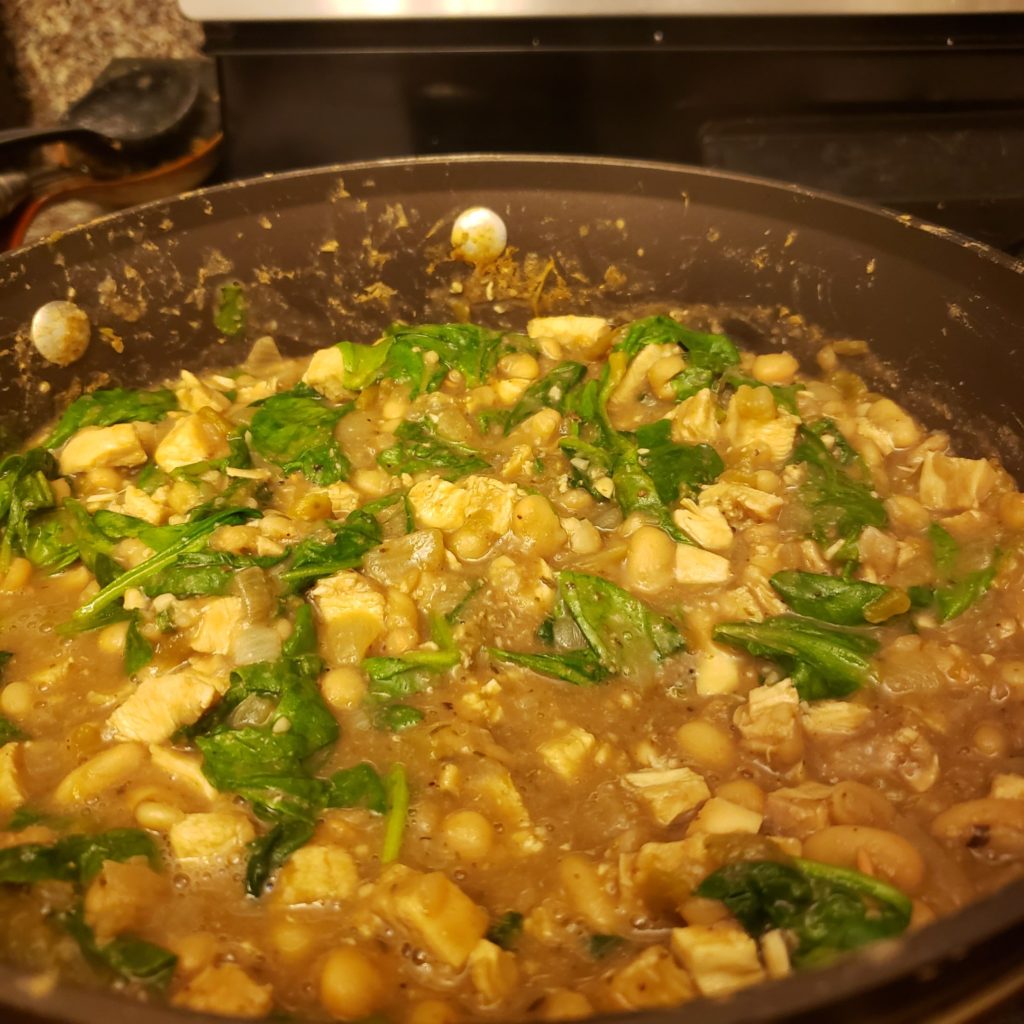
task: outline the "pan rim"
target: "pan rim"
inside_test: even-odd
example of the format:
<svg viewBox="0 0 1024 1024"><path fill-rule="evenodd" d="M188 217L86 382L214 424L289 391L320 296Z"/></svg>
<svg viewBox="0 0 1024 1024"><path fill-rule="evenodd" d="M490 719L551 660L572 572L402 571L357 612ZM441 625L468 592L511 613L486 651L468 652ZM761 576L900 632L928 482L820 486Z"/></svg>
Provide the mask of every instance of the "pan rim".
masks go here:
<svg viewBox="0 0 1024 1024"><path fill-rule="evenodd" d="M572 154L481 152L395 157L321 165L248 177L204 187L110 212L96 219L60 232L60 240L110 225L119 219L175 206L181 202L238 192L262 184L292 181L322 175L328 177L391 168L452 165L463 166L492 164L571 165L687 175L709 181L724 181L767 189L779 195L826 203L897 226L918 231L962 248L987 261L1018 274L1024 274L1024 258L1014 257L970 236L920 217L836 193L771 178L683 163ZM12 258L23 257L54 244L51 236L0 255L0 265ZM575 185L577 189L586 189L586 182Z"/></svg>
<svg viewBox="0 0 1024 1024"><path fill-rule="evenodd" d="M596 1019L637 1022L667 1020L685 1013L688 1024L767 1021L823 1005L823 1001L871 992L927 968L944 965L1024 919L1024 879L970 905L897 942L874 946L817 972L766 983L726 1001L701 1000L678 1008L608 1015ZM422 166L442 167L566 165L674 175L768 189L776 194L848 209L877 222L915 229L956 245L1016 275L1024 274L1024 262L968 237L911 216L827 192L753 176L665 162L573 155L469 153L340 163L229 182L142 204L64 232L61 241L145 213L172 211L180 204L240 192L248 188L316 177L330 178L389 169L407 169L411 172ZM223 1021L219 1018L127 1000L113 992L62 984L42 998L31 995L24 985L34 974L0 964L1 1005L75 1024L106 1019L112 1024L182 1024L187 1021ZM54 246L53 239L44 239L0 258L0 266ZM587 190L585 180L577 188Z"/></svg>

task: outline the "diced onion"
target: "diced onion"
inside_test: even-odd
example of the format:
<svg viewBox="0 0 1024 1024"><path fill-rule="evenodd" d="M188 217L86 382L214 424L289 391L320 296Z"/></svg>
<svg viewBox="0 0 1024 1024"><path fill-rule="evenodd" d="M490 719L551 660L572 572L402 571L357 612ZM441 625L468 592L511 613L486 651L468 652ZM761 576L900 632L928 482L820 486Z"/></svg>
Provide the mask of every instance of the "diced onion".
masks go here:
<svg viewBox="0 0 1024 1024"><path fill-rule="evenodd" d="M230 724L232 728L237 729L247 727L259 727L264 726L276 709L276 701L260 694L251 694L243 699L234 710L230 717Z"/></svg>
<svg viewBox="0 0 1024 1024"><path fill-rule="evenodd" d="M563 650L572 650L586 646L586 639L574 620L568 616L563 616L555 620L553 630L554 642L556 647Z"/></svg>
<svg viewBox="0 0 1024 1024"><path fill-rule="evenodd" d="M242 630L237 634L232 647L232 655L237 665L248 665L266 661L275 661L280 657L282 642L279 634L274 628L263 626L252 626Z"/></svg>

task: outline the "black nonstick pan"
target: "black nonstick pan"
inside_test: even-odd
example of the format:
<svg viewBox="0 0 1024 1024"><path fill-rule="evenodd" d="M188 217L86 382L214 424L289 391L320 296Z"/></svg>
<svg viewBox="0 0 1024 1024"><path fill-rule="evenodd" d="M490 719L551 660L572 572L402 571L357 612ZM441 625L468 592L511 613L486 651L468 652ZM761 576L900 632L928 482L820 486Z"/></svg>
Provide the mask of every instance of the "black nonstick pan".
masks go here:
<svg viewBox="0 0 1024 1024"><path fill-rule="evenodd" d="M151 383L181 369L240 360L256 338L270 333L286 351L298 352L345 338L370 341L393 319L448 319L467 315L482 323L520 325L535 312L616 312L652 304L708 309L746 344L766 351L784 344L801 350L823 337L866 339L877 356L867 373L933 428L947 429L963 454L995 456L1020 480L1024 475L1024 265L942 228L795 187L694 169L636 162L550 157L470 156L347 165L232 184L143 207L0 258L0 440L26 436L84 386ZM628 1016L630 1021L730 1024L763 1022L963 1022L1024 986L1024 881L902 940L868 949L829 968L746 990L731 1000ZM98 1024L170 1024L209 1019L125 1001L100 991L35 984L0 966L0 1021ZM29 325L36 308L52 299L72 299L92 321L92 344L82 360L64 369L47 364L30 346ZM480 203L503 216L514 252L482 274L451 260L447 239L456 214ZM242 284L248 307L244 330L226 337L212 317L219 288L229 281Z"/></svg>

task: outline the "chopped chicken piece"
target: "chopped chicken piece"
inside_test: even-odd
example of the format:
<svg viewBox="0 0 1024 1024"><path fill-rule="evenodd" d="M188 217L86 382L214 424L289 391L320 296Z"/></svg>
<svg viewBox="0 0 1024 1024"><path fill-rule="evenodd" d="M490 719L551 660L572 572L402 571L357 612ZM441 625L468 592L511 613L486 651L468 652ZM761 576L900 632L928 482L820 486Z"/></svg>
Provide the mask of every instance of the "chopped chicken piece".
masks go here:
<svg viewBox="0 0 1024 1024"><path fill-rule="evenodd" d="M760 813L721 797L713 797L704 803L688 830L688 834L704 833L714 835L719 834L742 833L756 834L761 828L763 817Z"/></svg>
<svg viewBox="0 0 1024 1024"><path fill-rule="evenodd" d="M801 709L801 718L805 731L816 737L841 736L853 735L861 729L872 716L872 711L868 707L845 700L818 700Z"/></svg>
<svg viewBox="0 0 1024 1024"><path fill-rule="evenodd" d="M273 1008L273 990L271 985L258 984L237 964L228 962L221 964L207 966L171 997L172 1004L199 1013L211 1013L219 1016L251 1019L264 1018Z"/></svg>
<svg viewBox="0 0 1024 1024"><path fill-rule="evenodd" d="M720 510L713 506L700 507L691 499L684 499L673 513L675 524L698 544L709 551L724 552L729 550L733 543L733 530Z"/></svg>
<svg viewBox="0 0 1024 1024"><path fill-rule="evenodd" d="M170 896L169 878L152 870L144 858L134 858L125 862L105 861L100 872L90 884L84 899L85 921L93 931L99 944L104 945L121 933L136 930L148 923L161 906Z"/></svg>
<svg viewBox="0 0 1024 1024"><path fill-rule="evenodd" d="M469 956L467 964L470 978L483 1004L489 1006L496 1005L515 991L519 981L519 971L514 954L485 939L481 939L474 947Z"/></svg>
<svg viewBox="0 0 1024 1024"><path fill-rule="evenodd" d="M215 679L190 669L185 669L179 672L146 678L110 716L108 721L113 737L122 740L137 740L147 743L158 744L168 739L183 726L194 724L228 687L229 678Z"/></svg>
<svg viewBox="0 0 1024 1024"><path fill-rule="evenodd" d="M699 497L700 508L717 507L729 522L734 525L748 519L764 522L775 519L783 505L783 499L777 495L750 486L729 481L721 481L703 488Z"/></svg>
<svg viewBox="0 0 1024 1024"><path fill-rule="evenodd" d="M320 639L321 652L330 667L358 663L371 645L385 631L386 609L386 597L377 590L359 573L347 570L320 580L311 592L311 599L321 622Z"/></svg>
<svg viewBox="0 0 1024 1024"><path fill-rule="evenodd" d="M163 525L167 520L170 511L168 507L135 486L127 485L122 501L123 512L127 515L144 520L152 525Z"/></svg>
<svg viewBox="0 0 1024 1024"><path fill-rule="evenodd" d="M653 842L644 844L637 853L631 867L631 882L643 901L656 912L674 910L690 896L693 890L708 873L709 867L705 836L696 834L680 840L661 843Z"/></svg>
<svg viewBox="0 0 1024 1024"><path fill-rule="evenodd" d="M676 582L686 584L702 585L727 582L731 575L731 567L729 559L709 551L687 544L676 544L674 573Z"/></svg>
<svg viewBox="0 0 1024 1024"><path fill-rule="evenodd" d="M988 460L957 458L934 452L927 452L922 465L919 486L919 495L922 505L929 510L957 511L976 508L992 489L996 481L996 473Z"/></svg>
<svg viewBox="0 0 1024 1024"><path fill-rule="evenodd" d="M1015 800L1024 800L1024 776L1011 773L998 773L992 777L990 792L990 797L998 799Z"/></svg>
<svg viewBox="0 0 1024 1024"><path fill-rule="evenodd" d="M590 733L579 727L572 727L539 745L537 751L541 758L548 767L566 781L574 781L596 746L596 738Z"/></svg>
<svg viewBox="0 0 1024 1024"><path fill-rule="evenodd" d="M763 980L766 975L761 965L756 941L733 924L724 924L709 926L692 925L684 928L673 929L671 943L674 954L689 971L702 995L714 997L726 995Z"/></svg>
<svg viewBox="0 0 1024 1024"><path fill-rule="evenodd" d="M560 523L568 536L570 549L576 554L585 555L596 554L601 548L603 543L600 533L591 521L574 517L565 517L560 519Z"/></svg>
<svg viewBox="0 0 1024 1024"><path fill-rule="evenodd" d="M352 392L344 386L345 364L343 353L337 346L331 346L315 352L302 378L304 382L333 402L339 402L351 396Z"/></svg>
<svg viewBox="0 0 1024 1024"><path fill-rule="evenodd" d="M880 398L872 403L867 412L868 421L887 436L889 451L898 448L906 448L917 444L921 438L921 430L909 414L889 398ZM882 448L883 453L887 453L885 448Z"/></svg>
<svg viewBox="0 0 1024 1024"><path fill-rule="evenodd" d="M533 459L533 448L546 448L557 438L562 422L562 416L556 409L544 408L535 413L514 428L510 436L510 442L518 445L515 451L526 450L525 458Z"/></svg>
<svg viewBox="0 0 1024 1024"><path fill-rule="evenodd" d="M661 946L650 946L635 957L624 967L614 973L607 982L611 1001L614 1006L627 1010L647 1009L662 1006L673 1006L694 998L695 994L693 983L688 973L676 964L668 950Z"/></svg>
<svg viewBox="0 0 1024 1024"><path fill-rule="evenodd" d="M733 448L743 450L745 462L755 466L767 466L782 463L792 451L797 427L800 423L799 417L778 408L770 391L766 388L753 388L741 386L730 401L724 423L724 434Z"/></svg>
<svg viewBox="0 0 1024 1024"><path fill-rule="evenodd" d="M529 827L531 820L521 795L515 785L508 770L501 764L478 756L478 762L466 785L471 793L483 800L498 818L512 825L522 828Z"/></svg>
<svg viewBox="0 0 1024 1024"><path fill-rule="evenodd" d="M697 693L703 696L735 692L741 683L740 669L742 657L713 644L711 644L696 653L696 675L695 686Z"/></svg>
<svg viewBox="0 0 1024 1024"><path fill-rule="evenodd" d="M360 506L361 500L359 493L349 484L342 482L337 482L326 487L334 518L343 520L350 513Z"/></svg>
<svg viewBox="0 0 1024 1024"><path fill-rule="evenodd" d="M534 557L513 559L504 554L493 559L488 569L488 580L498 594L507 600L519 611L525 614L534 613L542 616L553 607L555 600L555 590L551 569L543 559Z"/></svg>
<svg viewBox="0 0 1024 1024"><path fill-rule="evenodd" d="M774 929L761 936L761 954L769 977L775 979L784 977L790 974L792 970L789 951L784 934L780 929Z"/></svg>
<svg viewBox="0 0 1024 1024"><path fill-rule="evenodd" d="M175 396L180 407L188 412L197 412L204 407L208 407L218 412L223 412L230 407L232 401L224 394L206 385L194 373L183 369L180 376L180 384L175 389Z"/></svg>
<svg viewBox="0 0 1024 1024"><path fill-rule="evenodd" d="M201 606L199 623L194 627L190 642L193 650L202 653L228 655L231 651L235 636L245 622L243 600L239 597L227 596L208 599Z"/></svg>
<svg viewBox="0 0 1024 1024"><path fill-rule="evenodd" d="M377 885L378 910L383 916L408 930L414 941L436 958L458 970L464 966L488 927L488 916L485 910L474 903L463 891L440 872L422 873L401 865L392 865L381 876Z"/></svg>
<svg viewBox="0 0 1024 1024"><path fill-rule="evenodd" d="M135 426L130 422L106 427L85 427L73 435L65 445L59 457L60 472L65 476L97 468L116 467L132 467L144 464L147 460L147 455L141 443Z"/></svg>
<svg viewBox="0 0 1024 1024"><path fill-rule="evenodd" d="M672 413L672 441L681 444L713 443L719 439L721 428L719 421L719 409L712 391L708 388L704 388L680 403Z"/></svg>
<svg viewBox="0 0 1024 1024"><path fill-rule="evenodd" d="M579 1020L592 1016L595 1011L591 1002L581 993L563 988L558 988L553 990L549 990L543 999L537 1011L541 1019L545 1021L562 1021Z"/></svg>
<svg viewBox="0 0 1024 1024"><path fill-rule="evenodd" d="M255 836L255 831L248 818L240 814L228 812L206 812L189 814L171 826L169 833L171 849L178 861L185 862L200 860L227 860L242 853L245 847Z"/></svg>
<svg viewBox="0 0 1024 1024"><path fill-rule="evenodd" d="M567 358L581 357L590 360L600 357L610 346L612 338L607 322L601 317L589 316L565 315L530 319L527 325L527 334L532 339L550 339L555 341Z"/></svg>
<svg viewBox="0 0 1024 1024"><path fill-rule="evenodd" d="M664 770L652 769L629 773L623 777L624 782L647 804L659 824L668 825L679 816L692 810L708 799L711 794L703 776L689 768L682 767Z"/></svg>
<svg viewBox="0 0 1024 1024"><path fill-rule="evenodd" d="M274 898L288 905L339 902L348 899L355 893L359 880L356 866L350 854L340 846L309 844L295 851L280 871L274 890Z"/></svg>
<svg viewBox="0 0 1024 1024"><path fill-rule="evenodd" d="M622 378L609 397L607 405L610 417L615 427L621 430L633 430L644 421L645 412L640 400L649 389L648 371L662 359L680 353L676 344L658 345L652 344L644 347L633 359Z"/></svg>
<svg viewBox="0 0 1024 1024"><path fill-rule="evenodd" d="M802 737L799 708L799 697L791 680L787 679L775 684L756 687L749 692L746 704L737 709L732 720L743 737L743 745L752 752L766 755L784 763L790 763L798 759L802 752Z"/></svg>
<svg viewBox="0 0 1024 1024"><path fill-rule="evenodd" d="M438 477L431 477L414 484L407 495L417 523L420 528L435 528L449 533L463 526L470 516L484 516L484 525L497 535L505 533L511 525L514 504L524 495L517 486L485 477L469 476L455 485Z"/></svg>
<svg viewBox="0 0 1024 1024"><path fill-rule="evenodd" d="M154 454L154 459L158 466L166 472L197 463L226 457L229 453L227 434L224 424L217 416L204 409L196 413L192 413L177 420L158 446Z"/></svg>

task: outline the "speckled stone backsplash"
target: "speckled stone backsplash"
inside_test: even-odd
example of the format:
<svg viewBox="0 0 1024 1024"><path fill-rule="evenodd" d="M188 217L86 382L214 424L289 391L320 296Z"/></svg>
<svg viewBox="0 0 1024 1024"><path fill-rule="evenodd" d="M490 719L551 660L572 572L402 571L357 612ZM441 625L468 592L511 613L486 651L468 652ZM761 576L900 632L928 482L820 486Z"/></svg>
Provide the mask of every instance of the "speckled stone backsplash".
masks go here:
<svg viewBox="0 0 1024 1024"><path fill-rule="evenodd" d="M0 0L0 20L4 25L19 87L28 102L31 118L36 124L55 121L69 105L85 92L110 60L119 57L197 57L202 40L201 28L183 17L174 0Z"/></svg>

